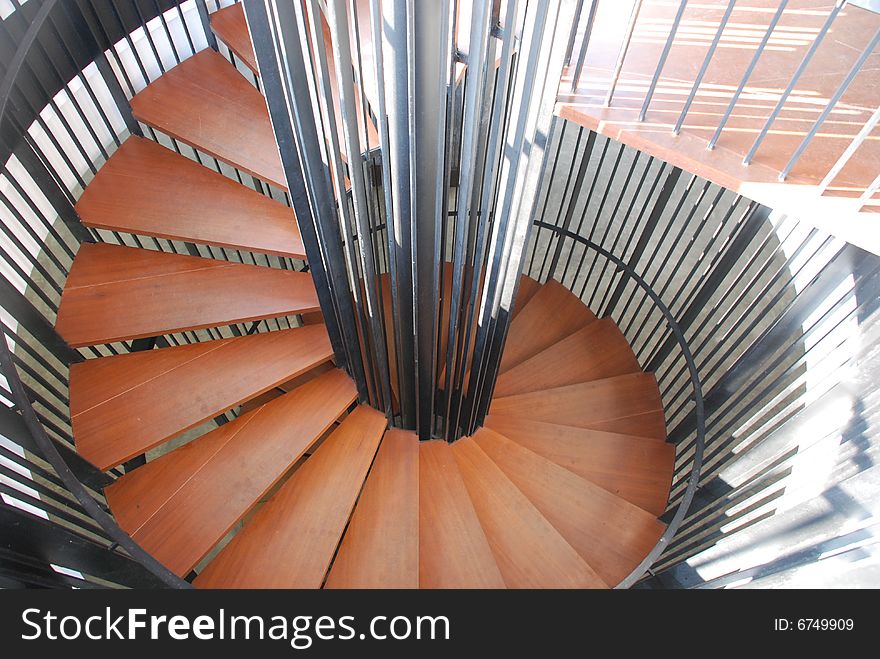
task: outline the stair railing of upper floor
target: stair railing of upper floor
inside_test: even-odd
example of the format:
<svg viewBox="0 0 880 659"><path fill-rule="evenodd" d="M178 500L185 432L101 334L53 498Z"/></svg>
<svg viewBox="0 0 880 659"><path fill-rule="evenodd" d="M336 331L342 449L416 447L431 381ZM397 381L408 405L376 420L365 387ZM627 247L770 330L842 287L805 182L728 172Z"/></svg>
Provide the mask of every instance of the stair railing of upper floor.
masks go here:
<svg viewBox="0 0 880 659"><path fill-rule="evenodd" d="M578 21L571 30L568 52L568 75L559 96L561 116L637 147L770 206L785 209L811 220L811 206L816 208L815 226L834 228L841 237L877 253L880 241L869 219L877 209L880 175L875 169L878 147L872 133L880 120L876 94L880 16L876 2L836 0L823 7L792 0L766 0L758 5L719 0L710 3L580 0Z"/></svg>

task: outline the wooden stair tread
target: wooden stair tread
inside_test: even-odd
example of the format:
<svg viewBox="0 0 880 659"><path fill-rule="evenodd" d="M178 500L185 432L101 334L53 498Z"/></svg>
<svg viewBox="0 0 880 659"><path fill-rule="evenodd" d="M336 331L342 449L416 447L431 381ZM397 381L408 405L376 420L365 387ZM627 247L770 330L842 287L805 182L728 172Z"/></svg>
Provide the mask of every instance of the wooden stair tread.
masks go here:
<svg viewBox="0 0 880 659"><path fill-rule="evenodd" d="M258 67L249 31L247 26L242 3L236 3L211 13L209 17L211 29L214 33L250 70L259 75Z"/></svg>
<svg viewBox="0 0 880 659"><path fill-rule="evenodd" d="M414 433L390 428L386 432L325 584L325 588L419 588L419 443Z"/></svg>
<svg viewBox="0 0 880 659"><path fill-rule="evenodd" d="M671 485L674 465L675 447L671 444L635 436L553 424L519 418L488 415L484 426L500 434L656 516L660 516L665 510Z"/></svg>
<svg viewBox="0 0 880 659"><path fill-rule="evenodd" d="M510 326L501 361L500 372L504 372L540 352L597 319L580 299L555 280L548 280L534 295L522 309Z"/></svg>
<svg viewBox="0 0 880 659"><path fill-rule="evenodd" d="M160 335L172 332L238 323L311 311L320 308L310 274L100 243L81 245L68 277L57 315L56 328L69 344L75 347Z"/></svg>
<svg viewBox="0 0 880 659"><path fill-rule="evenodd" d="M188 58L165 73L132 98L130 102L135 118L181 141L277 187L286 190L286 181L264 97L220 54L209 48Z"/></svg>
<svg viewBox="0 0 880 659"><path fill-rule="evenodd" d="M520 417L562 425L624 433L665 440L665 418L656 381L652 374L634 373L610 378L492 399L489 411L492 415Z"/></svg>
<svg viewBox="0 0 880 659"><path fill-rule="evenodd" d="M259 75L258 66L241 2L211 13L211 29L250 70ZM320 17L324 33L324 40L334 113L339 139L343 139L342 117L338 87L335 70L332 44L329 27L321 13ZM379 147L379 136L371 116L368 117L367 128L368 149L374 149ZM355 81L355 104L357 117L361 117L361 104L359 88ZM350 184L346 182L345 187L349 188ZM361 142L361 148L365 147Z"/></svg>
<svg viewBox="0 0 880 659"><path fill-rule="evenodd" d="M483 428L473 436L473 440L495 463L606 583L612 586L617 585L644 559L660 538L665 528L653 515L528 449L491 430Z"/></svg>
<svg viewBox="0 0 880 659"><path fill-rule="evenodd" d="M302 259L305 252L293 212L290 208L201 165L148 139L133 136L126 140L100 169L75 206L86 226L143 235L241 249Z"/></svg>
<svg viewBox="0 0 880 659"><path fill-rule="evenodd" d="M525 306L537 292L541 288L541 284L534 279L526 275L522 275L521 277L512 315L515 319Z"/></svg>
<svg viewBox="0 0 880 659"><path fill-rule="evenodd" d="M331 359L333 352L324 326L305 327L93 359L70 366L70 406L73 434L78 451L99 468L106 469L121 463L225 411Z"/></svg>
<svg viewBox="0 0 880 659"><path fill-rule="evenodd" d="M320 588L356 501L387 424L385 416L368 406L359 406L332 433L315 452L283 485L196 579L195 585L204 588Z"/></svg>
<svg viewBox="0 0 880 659"><path fill-rule="evenodd" d="M446 441L421 442L419 452L419 584L421 588L504 588L505 584L471 501L450 446Z"/></svg>
<svg viewBox="0 0 880 659"><path fill-rule="evenodd" d="M604 318L596 322L591 323L532 357L507 370L498 377L494 393L494 397L501 397L638 372L642 369L627 341L612 319Z"/></svg>
<svg viewBox="0 0 880 659"><path fill-rule="evenodd" d="M607 585L471 437L455 442L451 447L472 501L505 582L509 588L605 588Z"/></svg>
<svg viewBox="0 0 880 659"><path fill-rule="evenodd" d="M105 491L111 508L122 526L140 545L177 574L186 575L281 477L287 470L334 422L357 397L355 385L344 372L336 370L227 424L195 441L181 459L176 450L120 479Z"/></svg>

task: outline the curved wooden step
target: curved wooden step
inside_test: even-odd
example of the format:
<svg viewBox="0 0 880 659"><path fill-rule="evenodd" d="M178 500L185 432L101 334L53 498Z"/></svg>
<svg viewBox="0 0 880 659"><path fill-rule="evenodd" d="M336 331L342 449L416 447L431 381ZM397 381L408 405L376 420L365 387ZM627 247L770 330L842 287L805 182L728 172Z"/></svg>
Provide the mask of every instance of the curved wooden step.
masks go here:
<svg viewBox="0 0 880 659"><path fill-rule="evenodd" d="M387 424L385 416L368 406L359 406L332 433L315 452L281 487L195 580L195 585L202 588L319 588L324 580Z"/></svg>
<svg viewBox="0 0 880 659"><path fill-rule="evenodd" d="M57 315L56 328L69 344L76 347L160 335L168 333L256 320L313 311L320 308L310 274L100 243L81 245L68 277Z"/></svg>
<svg viewBox="0 0 880 659"><path fill-rule="evenodd" d="M451 447L474 506L505 582L509 588L605 588L609 585L588 565L574 549L471 437L455 442Z"/></svg>
<svg viewBox="0 0 880 659"><path fill-rule="evenodd" d="M497 380L493 396L501 397L627 374L640 372L641 368L627 341L612 319L604 318L587 325L539 353L502 373Z"/></svg>
<svg viewBox="0 0 880 659"><path fill-rule="evenodd" d="M150 553L177 574L186 575L211 549L257 502L354 401L357 395L355 386L344 372L335 370L225 425L121 478L105 491L111 508L125 530Z"/></svg>
<svg viewBox="0 0 880 659"><path fill-rule="evenodd" d="M604 581L611 586L617 585L634 569L656 544L665 528L653 515L528 449L491 430L482 428L472 438Z"/></svg>
<svg viewBox="0 0 880 659"><path fill-rule="evenodd" d="M306 327L87 360L70 367L70 406L73 434L79 453L101 469L109 469L235 406L330 360L333 353L324 325Z"/></svg>
<svg viewBox="0 0 880 659"><path fill-rule="evenodd" d="M542 285L536 280L526 275L521 275L519 287L512 314L512 318L516 318L525 306L538 291Z"/></svg>
<svg viewBox="0 0 880 659"><path fill-rule="evenodd" d="M326 581L325 588L419 588L419 443L414 433L390 428L385 434L378 453Z"/></svg>
<svg viewBox="0 0 880 659"><path fill-rule="evenodd" d="M169 70L132 98L131 105L134 115L138 120L258 178L286 190L286 181L264 97L225 58L215 51L207 49L192 56Z"/></svg>
<svg viewBox="0 0 880 659"><path fill-rule="evenodd" d="M582 383L493 399L488 412L493 415L523 418L550 423L615 432L662 440L666 439L665 418L656 381L652 374L636 373Z"/></svg>
<svg viewBox="0 0 880 659"><path fill-rule="evenodd" d="M523 418L488 415L484 426L495 431L616 495L657 516L665 511L672 479L674 465L675 447L671 444L635 436L546 423Z"/></svg>
<svg viewBox="0 0 880 659"><path fill-rule="evenodd" d="M201 165L150 140L134 136L126 140L100 169L76 204L76 209L85 225L97 228L253 251L302 259L305 252L293 212L290 208Z"/></svg>
<svg viewBox="0 0 880 659"><path fill-rule="evenodd" d="M241 2L211 13L210 18L212 30L250 70L259 75L258 66ZM319 14L324 33L323 37L326 50L325 54L327 62L334 113L339 139L342 140L343 132L341 106L335 69L332 42L329 28L323 16ZM367 124L367 148L372 149L378 148L380 143L378 133L370 115ZM354 86L355 94L354 102L357 116L361 118L361 102L358 83L356 81ZM346 188L351 186L346 180ZM361 47L370 47L368 43ZM364 146L362 141L361 146L363 151Z"/></svg>
<svg viewBox="0 0 880 659"><path fill-rule="evenodd" d="M449 444L440 440L420 443L419 450L419 588L504 588L505 584L472 503Z"/></svg>
<svg viewBox="0 0 880 659"><path fill-rule="evenodd" d="M597 319L580 299L555 280L548 280L533 296L511 324L501 360L500 372L504 372L540 352Z"/></svg>
<svg viewBox="0 0 880 659"><path fill-rule="evenodd" d="M258 66L246 20L242 3L236 3L218 10L210 14L209 19L211 28L214 33L250 70L259 75Z"/></svg>

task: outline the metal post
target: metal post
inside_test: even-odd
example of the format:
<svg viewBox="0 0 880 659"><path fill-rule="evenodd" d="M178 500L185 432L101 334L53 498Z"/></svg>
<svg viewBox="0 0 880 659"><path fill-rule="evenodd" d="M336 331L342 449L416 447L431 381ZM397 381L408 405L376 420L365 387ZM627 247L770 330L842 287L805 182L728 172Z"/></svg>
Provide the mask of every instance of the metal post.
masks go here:
<svg viewBox="0 0 880 659"><path fill-rule="evenodd" d="M278 3L273 0L245 0L244 5L247 22L252 37L293 208L296 214L312 276L338 366L347 369L356 383L361 400L367 400L369 395L360 351L351 291L347 275L329 173L316 130L318 124L311 101L310 86L298 30L289 30L304 20L297 12L301 8L293 3ZM278 26L287 26L288 32Z"/></svg>
<svg viewBox="0 0 880 659"><path fill-rule="evenodd" d="M870 57L880 40L880 31L879 29L851 68L830 99L783 169L779 174L779 180L784 181L816 133L859 72L866 61Z"/></svg>
<svg viewBox="0 0 880 659"><path fill-rule="evenodd" d="M664 66L672 46L688 0L681 0L668 36L656 67L638 118L640 122L645 120L646 114Z"/></svg>
<svg viewBox="0 0 880 659"><path fill-rule="evenodd" d="M636 0L629 19L623 44L619 52L604 103L605 107L610 107L612 100L629 48L643 2L643 0Z"/></svg>
<svg viewBox="0 0 880 659"><path fill-rule="evenodd" d="M853 139L844 152L831 168L824 178L818 186L820 194L824 192L855 153L867 137L880 122L880 105Z"/></svg>
<svg viewBox="0 0 880 659"><path fill-rule="evenodd" d="M673 130L674 134L679 135L684 121L714 54L720 41L723 32L729 20L737 0L729 0L727 8L721 20L718 28L700 69L694 81L693 85L679 117Z"/></svg>
<svg viewBox="0 0 880 659"><path fill-rule="evenodd" d="M577 64L571 80L571 91L575 91L583 69L588 48L593 26L598 8L599 0L592 0L585 27L585 33L581 43ZM574 22L579 23L580 13L573 15Z"/></svg>
<svg viewBox="0 0 880 659"><path fill-rule="evenodd" d="M753 56L742 77L739 84L732 97L723 115L715 132L707 145L707 150L713 150L738 100L755 68L771 36L783 14L789 0L781 0L781 1L764 34L761 41L758 45Z"/></svg>
<svg viewBox="0 0 880 659"><path fill-rule="evenodd" d="M773 123L781 111L783 106L823 40L835 18L846 3L846 0L839 0L827 17L820 30L795 71L788 84L755 140L749 151L743 159L743 164L748 166L756 153Z"/></svg>
<svg viewBox="0 0 880 659"><path fill-rule="evenodd" d="M502 351L509 327L533 219L539 204L538 186L541 172L549 153L548 144L555 102L562 73L566 42L556 36L574 19L574 3L569 2L539 7L529 6L525 17L517 70L517 78L511 102L517 113L511 119L505 150L510 155L499 181L499 199L488 261L489 266L484 287L477 342L475 346L469 391L471 401L466 432L472 432L480 425L488 410L498 373Z"/></svg>

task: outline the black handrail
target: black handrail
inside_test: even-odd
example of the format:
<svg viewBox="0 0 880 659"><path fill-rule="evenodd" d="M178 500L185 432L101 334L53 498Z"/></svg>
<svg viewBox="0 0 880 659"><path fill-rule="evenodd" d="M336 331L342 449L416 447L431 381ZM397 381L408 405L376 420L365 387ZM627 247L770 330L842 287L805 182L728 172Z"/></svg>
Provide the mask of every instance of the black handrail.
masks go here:
<svg viewBox="0 0 880 659"><path fill-rule="evenodd" d="M663 315L682 352L689 373L695 405L694 415L696 420L696 437L691 472L686 489L673 517L663 534L649 553L616 588L628 588L643 577L660 556L677 532L691 504L699 481L705 444L705 411L701 383L695 361L682 331L673 314L659 296L643 278L627 263L592 241L570 230L541 221L534 221L534 226L554 232L561 237L568 238L596 252L610 261L643 290Z"/></svg>
<svg viewBox="0 0 880 659"><path fill-rule="evenodd" d="M171 571L146 551L119 526L111 515L104 511L74 474L50 438L35 412L14 363L7 341L10 332L4 323L0 323L0 369L8 383L15 402L29 431L44 457L52 466L67 488L89 516L97 522L110 539L170 588L193 588L190 584ZM23 63L45 24L57 0L45 0L38 11L18 46L0 87L0 125L3 121L10 97Z"/></svg>

